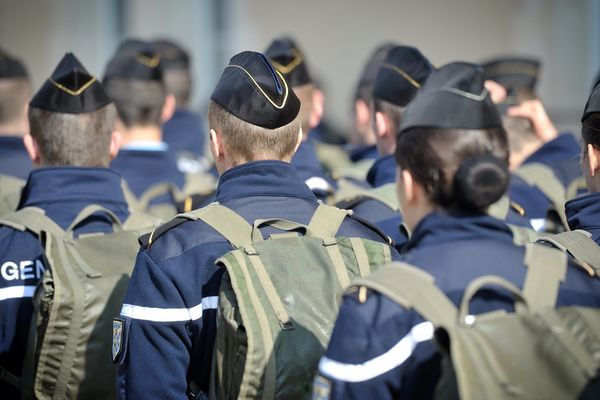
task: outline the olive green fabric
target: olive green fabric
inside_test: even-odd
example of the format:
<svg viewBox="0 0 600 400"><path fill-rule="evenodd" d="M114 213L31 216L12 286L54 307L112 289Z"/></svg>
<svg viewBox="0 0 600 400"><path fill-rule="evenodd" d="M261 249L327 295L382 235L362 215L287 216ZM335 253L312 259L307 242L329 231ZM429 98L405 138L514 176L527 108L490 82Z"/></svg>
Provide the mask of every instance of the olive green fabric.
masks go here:
<svg viewBox="0 0 600 400"><path fill-rule="evenodd" d="M25 185L25 181L18 178L6 175L0 174L0 217L15 211L17 209L20 199L22 190Z"/></svg>
<svg viewBox="0 0 600 400"><path fill-rule="evenodd" d="M380 292L404 307L414 309L436 326L435 338L442 355L442 375L436 389L436 398L487 399L600 399L600 310L586 307L564 307L554 309L558 288L566 273L567 264L565 254L548 247L529 245L526 252L525 263L528 268L523 290L503 278L495 276L483 276L474 280L466 289L458 310L435 285L433 278L428 273L407 264L397 263L382 268L367 278L355 282L349 291L363 286ZM469 316L469 302L480 289L489 286L499 286L513 294L515 301L515 312L494 311L474 316Z"/></svg>
<svg viewBox="0 0 600 400"><path fill-rule="evenodd" d="M128 202L130 209L152 215L164 220L168 220L177 214L177 208L176 204L184 201L191 196L208 194L212 192L216 189L216 180L211 174L205 173L189 173L185 175L185 183L183 189L177 188L174 184L166 182L158 183L153 185L148 188L137 198L123 179L122 186L126 200ZM161 204L151 205L152 201L163 196L170 196L173 200L173 204Z"/></svg>
<svg viewBox="0 0 600 400"><path fill-rule="evenodd" d="M559 232L568 229L568 225L564 209L564 205L567 199L567 195L566 190L560 181L549 167L540 163L529 163L519 167L514 173L522 178L529 184L537 187L550 201L552 205L548 211L548 226L546 231Z"/></svg>
<svg viewBox="0 0 600 400"><path fill-rule="evenodd" d="M222 234L237 248L218 259L216 264L226 269L220 288L217 321L218 326L211 378L210 399L310 399L312 383L317 364L327 345L337 313L342 292L350 281L376 269L391 259L390 247L382 243L356 238L334 237L348 212L321 203L307 227L291 221L275 219L258 220L251 225L224 206L213 204L203 209L180 215L192 220L200 219ZM287 234L273 234L265 241L258 230L265 225L285 231Z"/></svg>
<svg viewBox="0 0 600 400"><path fill-rule="evenodd" d="M395 183L390 183L374 188L366 189L355 184L348 180L340 180L338 183L338 190L334 196L333 203L334 204L347 208L351 208L366 199L372 199L380 202L392 210L400 212L400 205L397 196L396 187Z"/></svg>
<svg viewBox="0 0 600 400"><path fill-rule="evenodd" d="M552 235L541 236L538 241L549 243L560 250L568 252L589 274L597 277L600 276L600 247L591 237L589 232L582 230L574 230Z"/></svg>
<svg viewBox="0 0 600 400"><path fill-rule="evenodd" d="M67 230L63 230L44 214L43 210L27 207L5 217L0 223L23 231L28 230L37 235L44 249L47 268L34 296L34 314L30 331L21 382L22 396L26 399L115 399L114 370L111 362L112 330L112 320L119 312L139 247L137 237L157 226L157 218L136 213L122 225L114 214L100 206L91 205L82 210ZM107 234L90 234L74 237L73 228L95 213L104 213L112 221L114 232Z"/></svg>
<svg viewBox="0 0 600 400"><path fill-rule="evenodd" d="M365 181L369 171L376 160L370 159L365 159L353 163L347 166L338 166L331 171L331 176L336 180L341 180L345 178L349 178L354 179L361 181Z"/></svg>

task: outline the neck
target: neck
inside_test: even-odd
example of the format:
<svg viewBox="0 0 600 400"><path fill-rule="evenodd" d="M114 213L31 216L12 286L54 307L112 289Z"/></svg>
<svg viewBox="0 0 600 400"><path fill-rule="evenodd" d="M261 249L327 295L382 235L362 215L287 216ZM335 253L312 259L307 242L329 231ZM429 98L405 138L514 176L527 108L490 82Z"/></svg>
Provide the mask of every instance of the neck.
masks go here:
<svg viewBox="0 0 600 400"><path fill-rule="evenodd" d="M378 137L377 144L377 148L378 152L381 156L385 156L389 155L394 154L396 146L395 139L392 135L392 137L387 135Z"/></svg>
<svg viewBox="0 0 600 400"><path fill-rule="evenodd" d="M130 128L123 131L123 136L122 145L126 145L133 142L145 141L156 142L162 142L162 129L158 126L135 126Z"/></svg>

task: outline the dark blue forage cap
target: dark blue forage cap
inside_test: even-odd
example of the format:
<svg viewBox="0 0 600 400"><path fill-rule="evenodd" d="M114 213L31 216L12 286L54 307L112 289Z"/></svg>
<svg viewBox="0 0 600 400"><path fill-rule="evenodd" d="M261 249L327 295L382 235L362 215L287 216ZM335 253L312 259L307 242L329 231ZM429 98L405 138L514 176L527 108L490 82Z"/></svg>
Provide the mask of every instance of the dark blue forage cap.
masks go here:
<svg viewBox="0 0 600 400"><path fill-rule="evenodd" d="M104 79L106 81L110 79L140 80L157 81L162 81L163 77L161 61L161 56L155 47L149 43L135 39L127 39L122 42L113 57L109 62L106 68Z"/></svg>
<svg viewBox="0 0 600 400"><path fill-rule="evenodd" d="M89 113L108 105L111 101L100 82L86 70L77 58L71 53L66 53L52 74L33 97L29 104L30 106L44 110L59 113L74 114Z"/></svg>
<svg viewBox="0 0 600 400"><path fill-rule="evenodd" d="M264 55L256 52L246 51L232 57L229 63L225 68L211 96L211 100L213 100L230 113L251 124L270 129L275 129L286 125L295 119L300 109L300 102L281 74L275 70Z"/></svg>
<svg viewBox="0 0 600 400"><path fill-rule="evenodd" d="M160 54L164 70L179 69L188 70L190 66L190 56L183 48L173 41L166 39L157 39L151 43Z"/></svg>
<svg viewBox="0 0 600 400"><path fill-rule="evenodd" d="M530 91L534 91L536 86L540 71L541 64L539 60L533 58L523 57L506 57L494 59L482 64L484 71L484 80L493 80L506 88L509 97L514 96L519 89L526 89Z"/></svg>
<svg viewBox="0 0 600 400"><path fill-rule="evenodd" d="M405 111L399 131L405 131L412 128L423 127L442 129L484 129L503 126L497 110L484 86L483 72L480 66L464 62L452 62L432 72L428 79Z"/></svg>
<svg viewBox="0 0 600 400"><path fill-rule="evenodd" d="M373 89L373 96L380 99L401 107L405 106L410 102L427 79L433 69L433 67L427 58L417 49L413 47L403 46L396 46L388 51L386 58L381 64L374 82Z"/></svg>
<svg viewBox="0 0 600 400"><path fill-rule="evenodd" d="M27 78L28 78L28 74L26 69L22 63L17 59L8 54L1 49L0 50L0 79Z"/></svg>
<svg viewBox="0 0 600 400"><path fill-rule="evenodd" d="M308 84L313 82L308 70L303 52L300 49L293 39L289 38L281 38L273 41L269 46L265 52L265 56L268 57L271 63L284 77L292 87Z"/></svg>
<svg viewBox="0 0 600 400"><path fill-rule="evenodd" d="M591 114L595 114L600 113L600 83L594 88L587 101L585 107L584 112L581 119L582 122L586 122L586 121ZM600 128L600 118L595 118L593 121L596 128Z"/></svg>

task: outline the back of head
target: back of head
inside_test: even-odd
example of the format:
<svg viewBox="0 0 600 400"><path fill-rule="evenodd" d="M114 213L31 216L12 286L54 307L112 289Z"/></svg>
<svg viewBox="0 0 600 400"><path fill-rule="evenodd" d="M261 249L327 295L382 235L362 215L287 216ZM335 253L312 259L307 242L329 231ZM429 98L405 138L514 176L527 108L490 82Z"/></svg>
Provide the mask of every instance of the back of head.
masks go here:
<svg viewBox="0 0 600 400"><path fill-rule="evenodd" d="M235 165L250 161L264 159L273 159L282 160L291 158L297 143L300 126L298 116L300 108L300 102L294 92L279 72L275 70L263 54L246 51L233 56L223 72L211 97L208 114L210 128L220 131L225 146Z"/></svg>
<svg viewBox="0 0 600 400"><path fill-rule="evenodd" d="M190 68L190 57L189 53L176 43L167 39L153 40L152 44L160 55L164 78L164 82L168 93L174 95L178 107L183 108L187 107L190 101L192 86L192 80Z"/></svg>
<svg viewBox="0 0 600 400"><path fill-rule="evenodd" d="M396 45L389 43L377 47L373 53L369 57L367 62L363 68L357 86L354 97L354 100L361 100L370 105L372 100L373 85L378 72L382 64L386 58L390 50L397 47Z"/></svg>
<svg viewBox="0 0 600 400"><path fill-rule="evenodd" d="M107 92L115 104L119 118L128 129L134 126L161 126L161 115L167 93L163 80L163 73L160 56L154 47L144 42L130 39L123 42L106 67L104 82Z"/></svg>
<svg viewBox="0 0 600 400"><path fill-rule="evenodd" d="M446 209L471 212L481 212L501 197L505 191L509 180L507 139L499 115L483 84L483 76L480 67L472 64L456 62L448 64L433 72L426 83L406 110L397 138L396 161L401 168L409 171L425 189L430 199L436 204Z"/></svg>
<svg viewBox="0 0 600 400"><path fill-rule="evenodd" d="M292 88L301 102L300 117L303 130L307 133L310 128L310 120L313 103L313 93L315 89L315 85L308 68L304 54L295 41L291 38L287 37L283 37L275 40L269 45L264 54L269 60L271 64L283 77Z"/></svg>
<svg viewBox="0 0 600 400"><path fill-rule="evenodd" d="M0 49L0 134L23 134L26 132L11 132L15 126L23 125L26 119L26 106L31 93L30 81L25 67L19 60L14 58Z"/></svg>
<svg viewBox="0 0 600 400"><path fill-rule="evenodd" d="M585 147L590 144L599 149L600 149L600 83L593 90L587 101L581 121L582 123L582 141Z"/></svg>
<svg viewBox="0 0 600 400"><path fill-rule="evenodd" d="M491 80L503 86L507 92L507 98L504 102L510 104L518 104L522 101L529 98L537 98L536 87L540 72L541 66L541 62L537 59L526 57L510 56L512 57L503 57L490 60L482 64L484 71L484 80Z"/></svg>
<svg viewBox="0 0 600 400"><path fill-rule="evenodd" d="M29 105L29 114L30 134L38 145L42 166L107 167L110 160L110 150L111 135L114 126L115 110L101 83L89 73L72 53L68 53L62 59L52 74L33 97Z"/></svg>
<svg viewBox="0 0 600 400"><path fill-rule="evenodd" d="M385 60L381 63L374 82L372 91L374 110L388 115L394 125L393 132L399 126L404 110L425 82L434 68L427 58L417 48L405 46L396 46L388 51Z"/></svg>

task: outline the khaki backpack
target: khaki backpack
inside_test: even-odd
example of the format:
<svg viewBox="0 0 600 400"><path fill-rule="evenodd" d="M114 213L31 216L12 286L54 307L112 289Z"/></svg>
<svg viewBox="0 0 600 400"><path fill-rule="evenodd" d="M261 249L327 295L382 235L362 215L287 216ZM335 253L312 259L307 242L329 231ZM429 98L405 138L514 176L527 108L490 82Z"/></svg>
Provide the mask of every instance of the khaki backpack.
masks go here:
<svg viewBox="0 0 600 400"><path fill-rule="evenodd" d="M467 286L458 309L435 284L432 276L417 267L401 263L394 263L353 284L354 288L366 287L379 292L406 308L415 310L436 328L434 336L442 355L442 375L436 389L436 398L447 399L576 399L600 399L600 309L575 306L554 308L560 283L565 278L567 265L565 254L551 248L529 245L526 250L525 263L528 269L522 290L504 278L489 275L476 278ZM513 294L515 301L515 313L509 313L499 310L473 316L469 314L469 303L480 289L492 286L499 287Z"/></svg>
<svg viewBox="0 0 600 400"><path fill-rule="evenodd" d="M320 204L307 226L280 219L255 220L252 226L232 210L217 204L213 204L203 209L179 215L192 220L202 220L223 235L236 249L219 258L215 263L226 270L221 283L217 316L217 333L211 374L210 399L310 399L313 375L319 360L327 345L337 313L341 294L353 279L368 274L391 259L390 247L384 243L358 238L334 237L349 211ZM270 226L285 232L270 235L270 239L264 240L258 228Z"/></svg>
<svg viewBox="0 0 600 400"><path fill-rule="evenodd" d="M90 205L82 210L65 231L48 217L39 208L27 207L4 217L0 223L21 231L30 231L38 237L44 249L46 269L34 296L34 311L20 384L23 399L115 399L114 370L111 361L112 332L114 328L112 320L119 312L139 247L137 238L157 226L159 221L144 214L134 213L122 224L111 211L96 205ZM105 214L112 221L114 232L107 234L100 233L86 234L75 237L73 231L82 222L97 213Z"/></svg>
<svg viewBox="0 0 600 400"><path fill-rule="evenodd" d="M572 231L568 231L553 235L549 235L541 236L538 241L544 243L548 243L559 249L568 253L592 276L600 277L600 246L591 238L591 234L584 230L576 230Z"/></svg>
<svg viewBox="0 0 600 400"><path fill-rule="evenodd" d="M17 209L20 199L22 190L26 182L18 178L6 175L0 174L0 217L13 212Z"/></svg>

